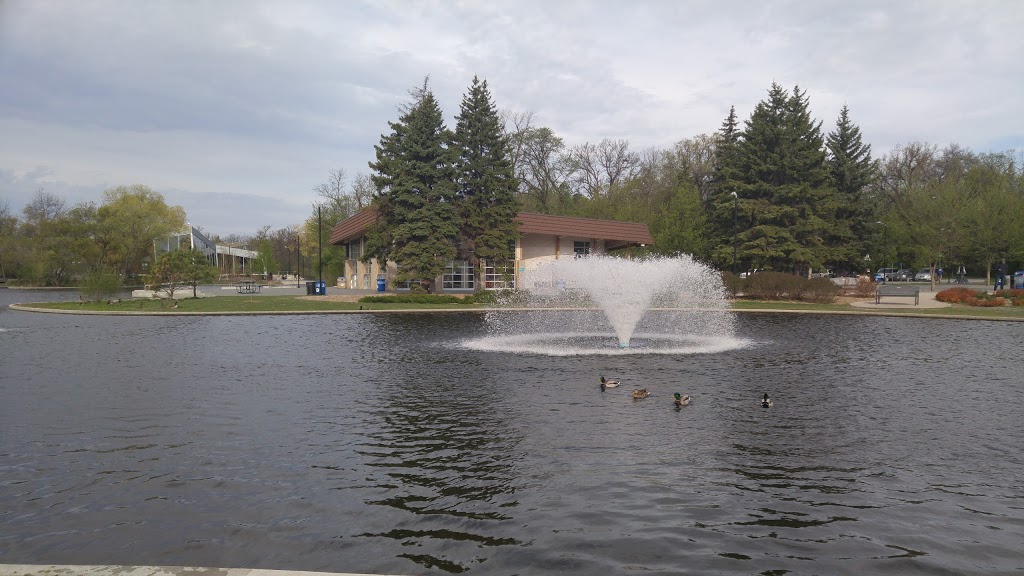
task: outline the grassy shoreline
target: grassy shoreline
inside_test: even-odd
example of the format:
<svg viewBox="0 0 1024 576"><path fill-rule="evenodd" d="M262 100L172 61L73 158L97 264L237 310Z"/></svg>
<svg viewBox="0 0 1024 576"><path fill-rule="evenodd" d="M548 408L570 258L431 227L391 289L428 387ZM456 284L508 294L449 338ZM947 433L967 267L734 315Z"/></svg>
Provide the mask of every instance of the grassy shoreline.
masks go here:
<svg viewBox="0 0 1024 576"><path fill-rule="evenodd" d="M401 312L484 312L492 308L481 304L447 304L375 303L347 302L311 299L299 296L258 296L254 297L213 297L179 300L172 304L166 301L150 300L125 300L111 304L104 302L52 302L12 304L11 308L15 310L64 313L122 315L233 315ZM897 316L1018 321L1024 321L1024 307L983 308L958 305L942 308L901 308L882 310L858 308L847 303L835 304L823 304L737 300L730 303L730 310L737 312L768 312L834 314L874 316Z"/></svg>

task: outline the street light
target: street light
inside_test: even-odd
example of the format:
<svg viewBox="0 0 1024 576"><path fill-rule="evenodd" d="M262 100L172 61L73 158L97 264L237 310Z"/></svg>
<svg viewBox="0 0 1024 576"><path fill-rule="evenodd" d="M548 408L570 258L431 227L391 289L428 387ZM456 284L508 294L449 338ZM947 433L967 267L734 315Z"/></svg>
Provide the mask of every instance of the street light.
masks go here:
<svg viewBox="0 0 1024 576"><path fill-rule="evenodd" d="M887 251L887 227L885 223L880 221L876 221L876 224L879 224L883 226L883 235L882 272L882 281L883 283L887 281L886 268L888 267L885 259Z"/></svg>
<svg viewBox="0 0 1024 576"><path fill-rule="evenodd" d="M736 274L737 250L738 218L738 194L734 191L730 193L734 200L734 226L733 249L732 273Z"/></svg>

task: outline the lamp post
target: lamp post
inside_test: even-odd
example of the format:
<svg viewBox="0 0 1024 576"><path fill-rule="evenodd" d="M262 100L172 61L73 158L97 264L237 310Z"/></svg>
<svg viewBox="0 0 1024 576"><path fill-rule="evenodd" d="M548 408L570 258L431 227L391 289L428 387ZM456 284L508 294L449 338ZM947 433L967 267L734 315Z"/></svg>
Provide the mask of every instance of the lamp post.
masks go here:
<svg viewBox="0 0 1024 576"><path fill-rule="evenodd" d="M325 295L325 291L322 276L322 225L321 208L318 204L318 282L318 286L320 291L320 295Z"/></svg>
<svg viewBox="0 0 1024 576"><path fill-rule="evenodd" d="M737 251L738 219L738 195L734 190L731 194L734 200L734 224L733 247L733 252L732 273L736 275Z"/></svg>
<svg viewBox="0 0 1024 576"><path fill-rule="evenodd" d="M887 264L885 260L887 251L887 226L884 222L878 221L875 223L883 226L883 235L882 272L882 281L884 284L887 280L886 269L888 268Z"/></svg>

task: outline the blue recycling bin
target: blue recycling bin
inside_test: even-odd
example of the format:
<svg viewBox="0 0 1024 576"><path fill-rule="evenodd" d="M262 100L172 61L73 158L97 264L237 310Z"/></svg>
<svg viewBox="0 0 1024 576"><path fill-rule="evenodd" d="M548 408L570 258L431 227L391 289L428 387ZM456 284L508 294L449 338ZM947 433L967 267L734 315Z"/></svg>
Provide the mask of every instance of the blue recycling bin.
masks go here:
<svg viewBox="0 0 1024 576"><path fill-rule="evenodd" d="M386 279L382 276L378 276L377 281L377 292L385 292L386 288Z"/></svg>
<svg viewBox="0 0 1024 576"><path fill-rule="evenodd" d="M325 295L326 287L326 283L322 281L316 281L314 288L314 293L317 295Z"/></svg>

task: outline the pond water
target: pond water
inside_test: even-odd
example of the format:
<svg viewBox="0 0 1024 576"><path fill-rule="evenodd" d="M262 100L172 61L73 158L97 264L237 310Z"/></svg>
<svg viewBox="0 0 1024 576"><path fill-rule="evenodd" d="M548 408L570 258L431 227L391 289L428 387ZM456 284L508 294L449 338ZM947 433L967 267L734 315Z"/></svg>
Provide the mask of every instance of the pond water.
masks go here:
<svg viewBox="0 0 1024 576"><path fill-rule="evenodd" d="M1024 435L1019 407L1024 332L1019 324L976 321L741 313L735 323L745 345L729 352L672 355L554 356L476 350L465 344L486 331L480 314L310 315L264 317L115 317L37 314L1 309L0 314L0 563L193 565L404 574L605 574L632 571L656 574L1000 574L1024 570ZM76 298L76 294L0 290L0 303ZM598 375L623 379L623 386L601 393ZM676 411L671 396L677 391L691 395L694 403ZM650 389L652 397L635 402L628 395L633 386ZM763 410L757 400L767 391L776 402Z"/></svg>

